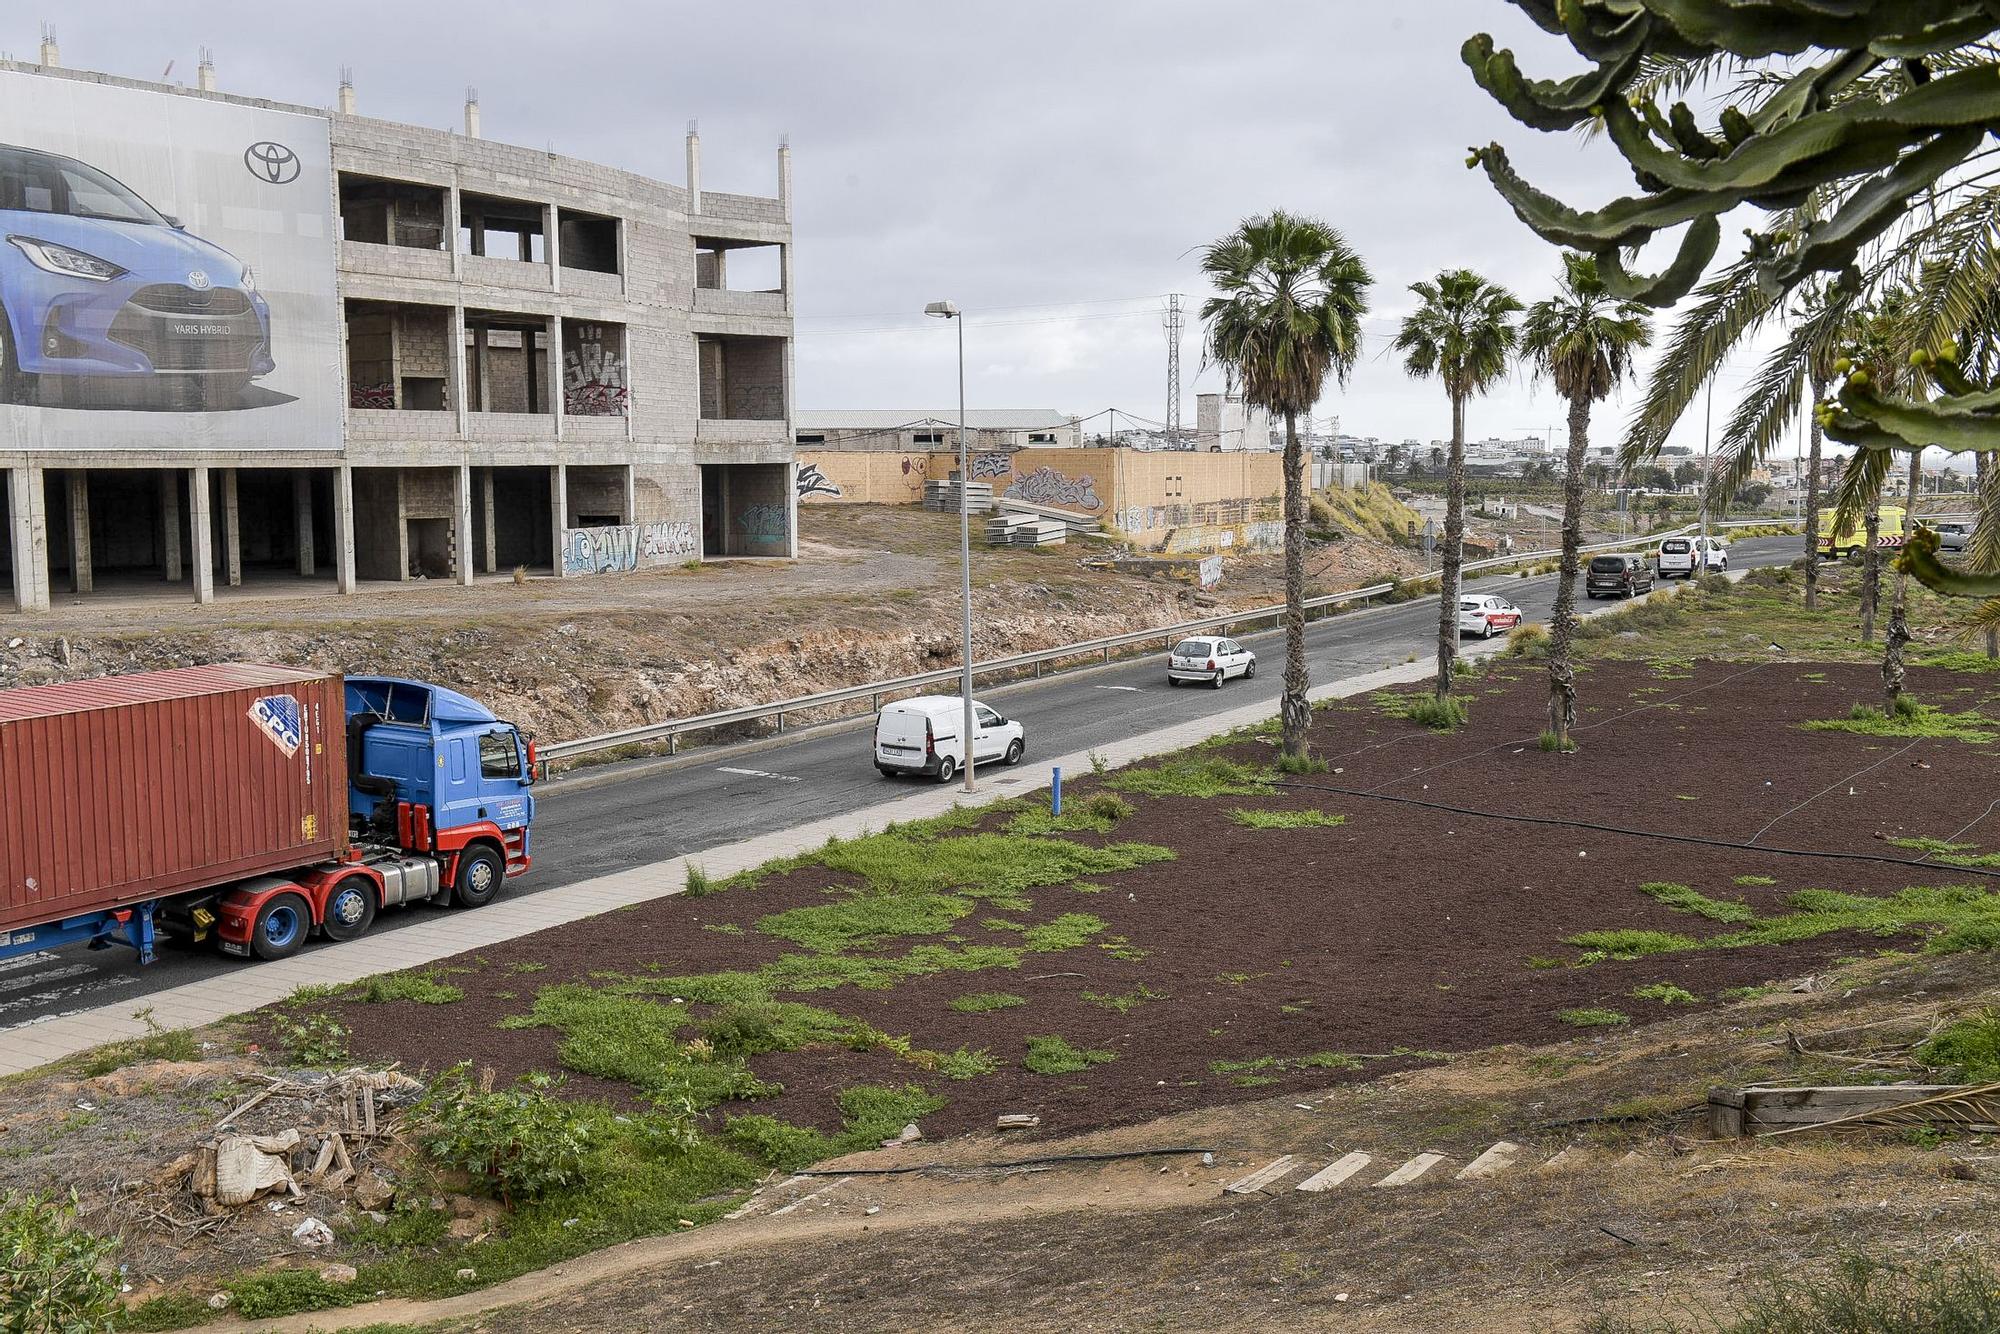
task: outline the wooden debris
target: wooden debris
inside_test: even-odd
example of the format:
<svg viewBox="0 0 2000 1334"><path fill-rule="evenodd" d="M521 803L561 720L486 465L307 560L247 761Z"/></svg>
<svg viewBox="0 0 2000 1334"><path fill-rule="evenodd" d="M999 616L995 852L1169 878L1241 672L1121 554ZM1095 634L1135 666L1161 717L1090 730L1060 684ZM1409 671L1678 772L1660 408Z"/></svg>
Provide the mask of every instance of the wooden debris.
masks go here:
<svg viewBox="0 0 2000 1334"><path fill-rule="evenodd" d="M1854 1128L1876 1126L1944 1125L1971 1132L1991 1132L2000 1125L2000 1085L1890 1085L1720 1088L1711 1090L1709 1101L1710 1132L1718 1138L1782 1135L1813 1128Z"/></svg>
<svg viewBox="0 0 2000 1334"><path fill-rule="evenodd" d="M1295 1155L1286 1155L1226 1186L1225 1193L1238 1194L1257 1193L1290 1173L1295 1167L1298 1161Z"/></svg>
<svg viewBox="0 0 2000 1334"><path fill-rule="evenodd" d="M1520 1145L1504 1140L1495 1143L1458 1172L1455 1179L1463 1181L1489 1178L1511 1167L1521 1151Z"/></svg>
<svg viewBox="0 0 2000 1334"><path fill-rule="evenodd" d="M1348 1153L1327 1167L1301 1181L1295 1188L1299 1192L1319 1193L1336 1187L1369 1165L1372 1160L1369 1154L1357 1151Z"/></svg>
<svg viewBox="0 0 2000 1334"><path fill-rule="evenodd" d="M1399 1187L1413 1183L1438 1164L1445 1160L1444 1155L1432 1152L1424 1152L1414 1157L1377 1182L1373 1183L1375 1187Z"/></svg>
<svg viewBox="0 0 2000 1334"><path fill-rule="evenodd" d="M1039 1126L1041 1121L1039 1115L1031 1114L1001 1114L996 1119L996 1129L1001 1130L1031 1129Z"/></svg>

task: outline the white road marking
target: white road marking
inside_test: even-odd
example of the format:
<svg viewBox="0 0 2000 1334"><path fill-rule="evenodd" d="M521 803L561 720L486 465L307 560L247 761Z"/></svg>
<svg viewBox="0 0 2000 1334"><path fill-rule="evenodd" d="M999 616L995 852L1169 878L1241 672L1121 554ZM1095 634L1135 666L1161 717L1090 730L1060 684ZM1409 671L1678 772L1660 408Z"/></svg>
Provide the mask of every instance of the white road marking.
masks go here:
<svg viewBox="0 0 2000 1334"><path fill-rule="evenodd" d="M1097 685L1092 688L1103 690L1132 692L1137 693L1141 693L1141 688L1137 687L1116 685Z"/></svg>
<svg viewBox="0 0 2000 1334"><path fill-rule="evenodd" d="M10 960L0 961L0 973L19 970L25 968L40 967L55 961L57 957L53 952L41 951Z"/></svg>
<svg viewBox="0 0 2000 1334"><path fill-rule="evenodd" d="M716 771L720 772L784 782L797 782L802 781L800 777L753 769L718 766Z"/></svg>
<svg viewBox="0 0 2000 1334"><path fill-rule="evenodd" d="M82 996L95 991L112 989L131 985L137 981L136 977L115 974L94 981L56 990L37 992L0 1003L0 1013L48 1002ZM70 1011L59 1011L28 1022L40 1022L44 1019L57 1017ZM18 1024L11 1024L7 1027L23 1026Z"/></svg>
<svg viewBox="0 0 2000 1334"><path fill-rule="evenodd" d="M16 991L26 988L45 985L66 978L94 972L93 965L86 963L76 963L45 971L9 979L0 980L0 993Z"/></svg>

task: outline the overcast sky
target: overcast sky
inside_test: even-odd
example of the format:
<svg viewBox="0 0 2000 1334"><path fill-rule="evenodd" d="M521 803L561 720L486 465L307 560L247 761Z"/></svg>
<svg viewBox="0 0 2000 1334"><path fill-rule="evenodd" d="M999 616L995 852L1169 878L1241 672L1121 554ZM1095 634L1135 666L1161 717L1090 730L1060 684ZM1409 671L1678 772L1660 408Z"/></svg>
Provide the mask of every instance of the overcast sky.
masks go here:
<svg viewBox="0 0 2000 1334"><path fill-rule="evenodd" d="M142 78L192 81L198 46L213 48L223 90L320 106L332 102L339 66L352 65L362 113L445 128L458 125L464 87L479 87L486 137L539 146L680 182L686 121L701 120L705 187L774 194L776 143L786 133L794 145L799 408L936 409L956 401L949 327L916 314L929 299L951 298L967 311L968 398L975 405L1165 415L1164 293L1204 296L1193 252L1247 215L1277 207L1324 216L1363 254L1376 276L1362 368L1317 410L1355 434L1431 440L1449 432L1442 389L1408 380L1388 345L1411 300L1406 285L1448 267L1471 266L1530 302L1548 293L1559 261L1463 163L1468 146L1499 137L1534 182L1582 207L1633 188L1610 148L1519 128L1475 87L1456 54L1465 35L1490 30L1536 77L1572 73L1567 51L1500 0L1270 0L1232 6L1174 0L1018 0L980 5L922 0L713 4L349 1L336 7L202 0L170 5L45 0L40 16L57 20L65 65ZM1469 436L1516 435L1564 420L1555 396L1518 375L1469 412ZM1217 371L1200 372L1200 324L1191 311L1183 349L1184 415L1192 428L1195 392L1219 386ZM0 47L33 58L38 11L25 5L0 33ZM1748 366L1725 371L1717 397L1718 420ZM1598 413L1603 439L1625 418L1617 403ZM1699 445L1698 418L1675 438Z"/></svg>

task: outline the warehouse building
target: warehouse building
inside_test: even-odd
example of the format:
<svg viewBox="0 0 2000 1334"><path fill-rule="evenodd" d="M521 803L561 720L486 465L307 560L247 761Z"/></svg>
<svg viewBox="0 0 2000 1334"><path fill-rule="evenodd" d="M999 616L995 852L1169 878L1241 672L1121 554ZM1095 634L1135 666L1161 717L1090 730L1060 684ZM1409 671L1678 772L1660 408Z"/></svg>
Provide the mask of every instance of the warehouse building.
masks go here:
<svg viewBox="0 0 2000 1334"><path fill-rule="evenodd" d="M0 61L0 220L14 245L1 245L0 459L11 531L0 564L24 611L78 594L180 583L200 603L224 586L314 580L345 594L364 581L457 580L498 573L605 574L705 558L796 555L789 148L779 145L771 197L704 191L695 126L689 125L682 184L481 138L477 94L468 92L461 133L362 117L347 81L331 111L221 94L207 60L191 90L63 69L51 39L36 64Z"/></svg>

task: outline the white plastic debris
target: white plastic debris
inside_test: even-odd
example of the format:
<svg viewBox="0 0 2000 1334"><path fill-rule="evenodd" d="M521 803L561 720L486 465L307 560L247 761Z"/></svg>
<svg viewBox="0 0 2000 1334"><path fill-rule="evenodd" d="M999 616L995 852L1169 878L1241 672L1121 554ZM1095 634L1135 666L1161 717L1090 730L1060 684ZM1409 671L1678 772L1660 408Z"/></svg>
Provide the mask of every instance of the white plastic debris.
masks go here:
<svg viewBox="0 0 2000 1334"><path fill-rule="evenodd" d="M331 1228L319 1218L307 1217L292 1230L292 1237L305 1247L312 1248L331 1244L334 1238Z"/></svg>

